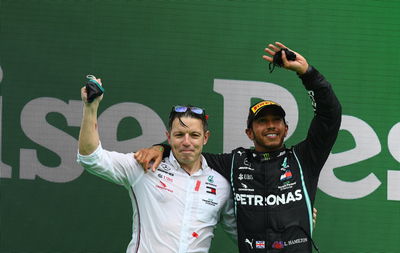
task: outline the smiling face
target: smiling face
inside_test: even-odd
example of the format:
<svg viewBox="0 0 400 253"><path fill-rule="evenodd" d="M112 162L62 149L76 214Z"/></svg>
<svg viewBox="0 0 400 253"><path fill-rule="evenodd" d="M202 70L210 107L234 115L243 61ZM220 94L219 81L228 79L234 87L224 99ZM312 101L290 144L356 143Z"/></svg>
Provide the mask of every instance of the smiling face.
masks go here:
<svg viewBox="0 0 400 253"><path fill-rule="evenodd" d="M278 150L283 147L284 138L287 136L288 127L285 123L284 119L282 116L272 112L267 111L252 122L251 128L246 129L246 133L251 140L253 141L256 151L263 152L269 152Z"/></svg>
<svg viewBox="0 0 400 253"><path fill-rule="evenodd" d="M202 120L197 118L187 117L181 117L173 119L171 130L167 133L168 141L171 146L172 151L175 157L182 167L187 171L195 171L199 169L201 165L201 161L200 157L202 150L203 146L207 143L209 135L209 131L204 131Z"/></svg>

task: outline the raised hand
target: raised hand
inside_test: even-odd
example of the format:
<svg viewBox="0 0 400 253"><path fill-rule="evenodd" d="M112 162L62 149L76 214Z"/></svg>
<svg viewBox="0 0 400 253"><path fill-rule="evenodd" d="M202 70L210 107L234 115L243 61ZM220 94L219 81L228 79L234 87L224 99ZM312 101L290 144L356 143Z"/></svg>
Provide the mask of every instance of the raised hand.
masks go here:
<svg viewBox="0 0 400 253"><path fill-rule="evenodd" d="M281 43L279 42L275 42L275 45L271 44L269 44L267 48L266 47L264 51L268 53L271 56L265 55L262 56L265 60L269 62L273 62L273 56L279 51L283 48L288 48L288 49L296 54L296 60L292 61L287 60L286 55L284 51L282 51L282 55L283 67L290 70L297 72L299 74L304 74L307 70L309 65L308 64L306 60L303 56L287 47Z"/></svg>

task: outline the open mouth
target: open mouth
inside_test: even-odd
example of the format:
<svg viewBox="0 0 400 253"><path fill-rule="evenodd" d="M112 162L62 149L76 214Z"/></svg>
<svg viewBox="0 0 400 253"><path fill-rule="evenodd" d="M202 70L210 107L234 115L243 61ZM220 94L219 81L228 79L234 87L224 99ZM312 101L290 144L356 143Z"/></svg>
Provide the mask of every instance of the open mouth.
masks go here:
<svg viewBox="0 0 400 253"><path fill-rule="evenodd" d="M274 133L271 133L264 135L269 138L274 138L278 137L278 134Z"/></svg>

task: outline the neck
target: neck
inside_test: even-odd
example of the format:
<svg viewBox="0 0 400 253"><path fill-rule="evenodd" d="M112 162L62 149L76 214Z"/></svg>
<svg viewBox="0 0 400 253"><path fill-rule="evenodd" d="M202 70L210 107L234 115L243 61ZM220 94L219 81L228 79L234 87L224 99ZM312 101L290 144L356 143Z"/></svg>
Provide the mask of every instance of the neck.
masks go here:
<svg viewBox="0 0 400 253"><path fill-rule="evenodd" d="M200 170L201 166L201 161L200 159L195 162L190 164L185 164L181 163L181 167L190 175L194 174L195 173Z"/></svg>
<svg viewBox="0 0 400 253"><path fill-rule="evenodd" d="M259 145L255 145L255 151L262 153L267 153L265 152L269 153L271 152L280 151L283 147L284 149L284 145L283 145L279 147L271 148L264 146Z"/></svg>

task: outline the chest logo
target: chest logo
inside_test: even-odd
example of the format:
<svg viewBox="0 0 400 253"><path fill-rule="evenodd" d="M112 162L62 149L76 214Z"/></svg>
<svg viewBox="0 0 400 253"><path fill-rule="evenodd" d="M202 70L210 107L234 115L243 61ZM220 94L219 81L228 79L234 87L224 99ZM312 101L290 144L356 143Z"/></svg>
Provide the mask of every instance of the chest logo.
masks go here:
<svg viewBox="0 0 400 253"><path fill-rule="evenodd" d="M173 190L168 187L168 185L160 180L159 182L160 183L156 185L157 188L171 192L173 192Z"/></svg>
<svg viewBox="0 0 400 253"><path fill-rule="evenodd" d="M238 179L241 180L253 180L253 175L249 174L243 174L241 173L238 175Z"/></svg>
<svg viewBox="0 0 400 253"><path fill-rule="evenodd" d="M292 172L290 170L286 170L280 177L280 181L286 181L292 178Z"/></svg>
<svg viewBox="0 0 400 253"><path fill-rule="evenodd" d="M252 250L253 248L253 238L250 242L250 240L246 238L245 241L245 243L249 244L251 248Z"/></svg>
<svg viewBox="0 0 400 253"><path fill-rule="evenodd" d="M207 191L206 192L211 194L216 195L216 188L215 187L207 186L206 185Z"/></svg>

